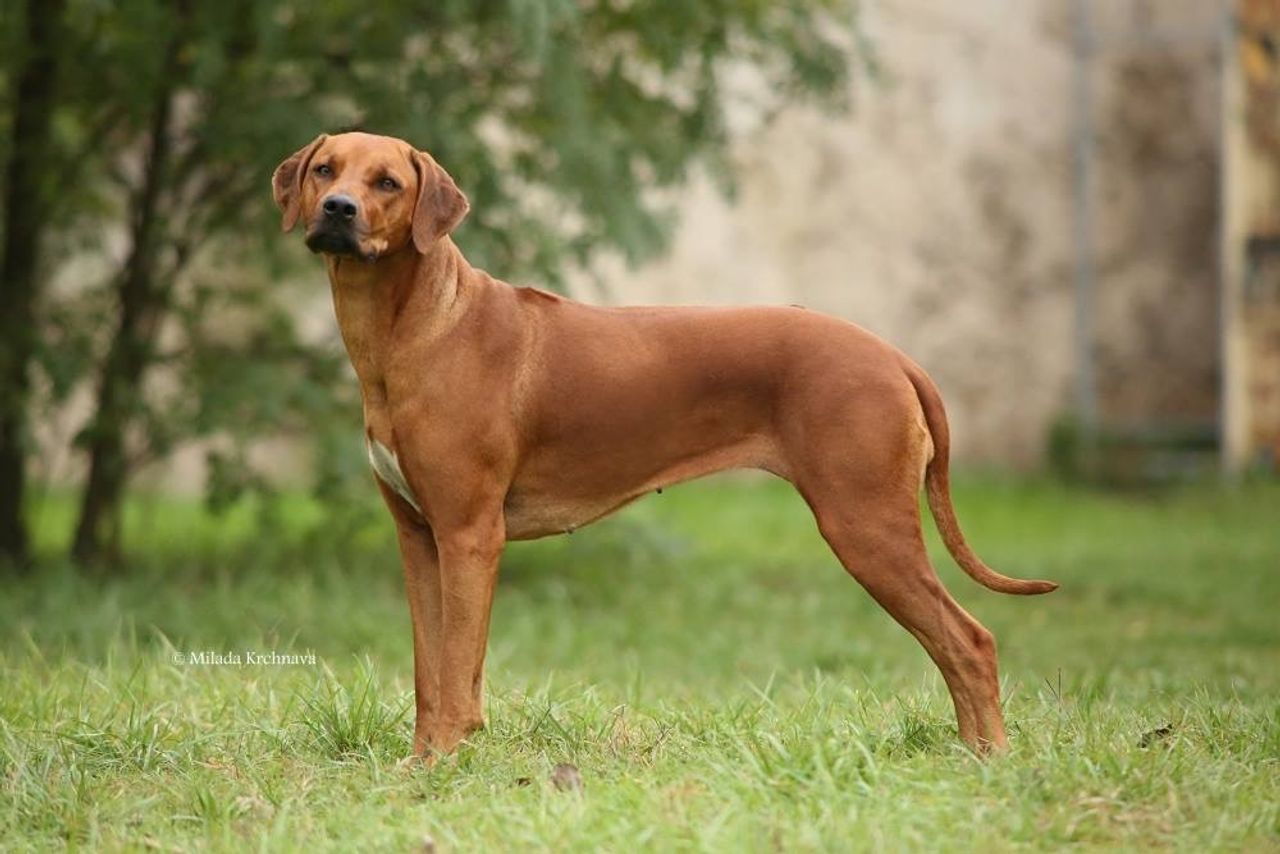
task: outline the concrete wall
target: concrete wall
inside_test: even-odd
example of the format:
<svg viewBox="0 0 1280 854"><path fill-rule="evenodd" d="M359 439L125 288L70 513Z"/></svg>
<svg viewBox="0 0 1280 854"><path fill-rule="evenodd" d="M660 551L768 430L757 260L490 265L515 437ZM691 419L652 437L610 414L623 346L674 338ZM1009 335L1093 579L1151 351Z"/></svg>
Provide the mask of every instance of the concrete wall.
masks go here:
<svg viewBox="0 0 1280 854"><path fill-rule="evenodd" d="M1070 403L1073 383L1073 1L1069 0L879 0L865 4L865 26L886 71L883 81L857 83L852 114L838 119L790 108L765 128L740 115L734 157L743 176L736 205L723 200L707 182L696 182L680 199L681 223L671 255L639 270L607 269L603 294L582 286L582 298L623 303L797 303L852 319L902 347L931 371L947 397L958 454L969 462L1030 464L1041 458L1047 429ZM1105 421L1214 417L1217 405L1216 244L1219 10L1212 0L1095 0L1092 17L1103 39L1094 68L1098 263L1099 391Z"/></svg>

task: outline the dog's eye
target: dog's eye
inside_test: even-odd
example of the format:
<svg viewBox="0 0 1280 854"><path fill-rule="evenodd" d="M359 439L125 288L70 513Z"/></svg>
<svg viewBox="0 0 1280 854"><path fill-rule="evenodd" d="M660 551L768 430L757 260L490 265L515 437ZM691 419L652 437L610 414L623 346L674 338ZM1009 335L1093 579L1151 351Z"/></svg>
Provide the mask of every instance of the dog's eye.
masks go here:
<svg viewBox="0 0 1280 854"><path fill-rule="evenodd" d="M397 191L400 187L399 183L394 179L389 177L383 177L378 183L379 188L386 191Z"/></svg>
<svg viewBox="0 0 1280 854"><path fill-rule="evenodd" d="M327 164L318 164L313 169L314 173L323 177L330 177L333 173L332 167Z"/></svg>

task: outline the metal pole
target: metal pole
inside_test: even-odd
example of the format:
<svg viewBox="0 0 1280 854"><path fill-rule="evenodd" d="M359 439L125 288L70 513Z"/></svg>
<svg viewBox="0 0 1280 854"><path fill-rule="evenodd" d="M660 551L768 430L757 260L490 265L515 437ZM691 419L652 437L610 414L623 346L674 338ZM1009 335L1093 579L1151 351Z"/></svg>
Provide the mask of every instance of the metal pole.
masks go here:
<svg viewBox="0 0 1280 854"><path fill-rule="evenodd" d="M1230 274L1230 228L1228 208L1229 195L1229 156L1227 127L1231 117L1229 78L1232 69L1231 52L1234 48L1232 15L1228 0L1223 0L1220 27L1220 55L1217 69L1218 73L1219 124L1218 128L1219 158L1218 231L1217 235L1218 265L1218 343L1220 359L1218 375L1219 389L1216 425L1220 471L1229 478L1233 474L1233 468L1228 448L1230 393L1229 389L1231 356L1228 343L1232 302L1229 290L1234 287Z"/></svg>
<svg viewBox="0 0 1280 854"><path fill-rule="evenodd" d="M1074 235L1076 260L1075 293L1076 417L1081 435L1085 465L1092 466L1098 438L1098 415L1095 356L1094 297L1096 278L1093 237L1094 214L1093 177L1095 137L1093 115L1092 71L1095 42L1092 20L1091 0L1075 0L1074 97L1075 104Z"/></svg>
<svg viewBox="0 0 1280 854"><path fill-rule="evenodd" d="M1245 377L1244 341L1241 328L1244 266L1244 247L1247 225L1242 198L1246 177L1244 173L1244 85L1238 47L1238 20L1232 0L1222 2L1221 51L1219 66L1219 177L1220 181L1218 245L1219 255L1219 395L1218 434L1222 471L1229 480L1240 476L1248 454L1248 398Z"/></svg>

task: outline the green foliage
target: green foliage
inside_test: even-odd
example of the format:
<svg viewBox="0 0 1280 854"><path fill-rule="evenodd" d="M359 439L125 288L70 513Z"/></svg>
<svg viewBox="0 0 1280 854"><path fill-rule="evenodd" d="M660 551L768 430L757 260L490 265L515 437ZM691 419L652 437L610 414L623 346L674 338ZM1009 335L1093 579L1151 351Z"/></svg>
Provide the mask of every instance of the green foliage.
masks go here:
<svg viewBox="0 0 1280 854"><path fill-rule="evenodd" d="M172 499L132 503L127 534L152 546L128 575L107 582L52 568L25 582L0 581L0 836L9 848L414 850L430 835L440 850L1058 850L1072 845L1096 849L1274 850L1280 842L1280 625L1277 621L1280 489L1275 483L1125 497L1043 484L959 483L955 500L973 544L997 569L1061 580L1062 589L1044 598L1001 597L972 584L934 542L935 564L951 589L999 638L1011 755L980 763L959 744L945 687L919 645L857 587L823 544L804 502L783 483L726 479L668 490L576 535L510 547L499 584L487 675L489 727L432 771L398 765L412 743L412 643L392 525L386 520L339 537L312 500L292 499L261 525L244 505L216 518ZM317 665L268 667L175 665L174 650L316 652ZM580 794L558 791L548 779L559 762L576 765L585 781ZM66 529L52 518L40 541L51 552Z"/></svg>
<svg viewBox="0 0 1280 854"><path fill-rule="evenodd" d="M304 268L317 285L321 276L279 232L268 183L274 165L320 132L356 126L406 138L433 152L472 199L472 213L456 236L472 260L507 278L560 287L568 272L609 251L638 262L662 248L673 219L660 194L702 168L730 188L725 119L727 76L745 63L757 68L763 83L762 112L803 97L840 104L857 46L854 15L846 0L584 3L561 0L352 2L141 0L68 0L53 144L46 164L54 200L49 274L64 274L62 261L94 253L111 260L103 274L69 266L73 283L43 305L38 363L54 406L91 374L109 348L142 354L141 375L118 377L121 400L89 421L79 440L87 446L105 430L130 435L130 468L164 457L191 438L221 435L236 443L296 427L350 429L350 397L334 396L341 356L298 335L296 307L310 295L280 286L281 278ZM217 454L214 493L220 501L260 482L240 466L245 454L223 449ZM135 289L135 330L118 321L130 286ZM19 57L18 30L6 15L0 38ZM148 382L158 366L170 381Z"/></svg>

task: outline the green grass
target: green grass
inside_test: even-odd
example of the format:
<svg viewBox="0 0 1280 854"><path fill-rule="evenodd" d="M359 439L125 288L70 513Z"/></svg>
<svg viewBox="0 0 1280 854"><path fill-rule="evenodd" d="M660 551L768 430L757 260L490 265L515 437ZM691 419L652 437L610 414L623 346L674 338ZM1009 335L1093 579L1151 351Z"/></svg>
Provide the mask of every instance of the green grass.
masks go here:
<svg viewBox="0 0 1280 854"><path fill-rule="evenodd" d="M340 526L301 500L275 510L267 533L254 526L252 506L217 521L171 500L138 501L130 510L130 539L139 557L126 578L92 581L52 561L33 579L0 583L0 848L419 850L428 836L444 851L555 849L746 849L1164 847L1184 850L1280 848L1280 485L1257 484L1146 496L1114 496L1042 484L969 482L955 496L970 538L989 563L1010 574L1057 579L1064 587L1051 596L1020 600L984 591L965 578L933 543L936 564L954 594L998 636L1012 752L984 763L960 748L942 681L917 645L848 578L822 544L802 503L778 482L722 480L678 488L575 536L512 547L504 564L489 659L489 729L431 771L399 765L411 735L409 628L389 521L376 514ZM314 652L316 664L222 666L175 663L175 653ZM67 507L50 500L40 514L42 546L50 551L65 530ZM581 769L582 790L562 791L548 781L558 762Z"/></svg>

